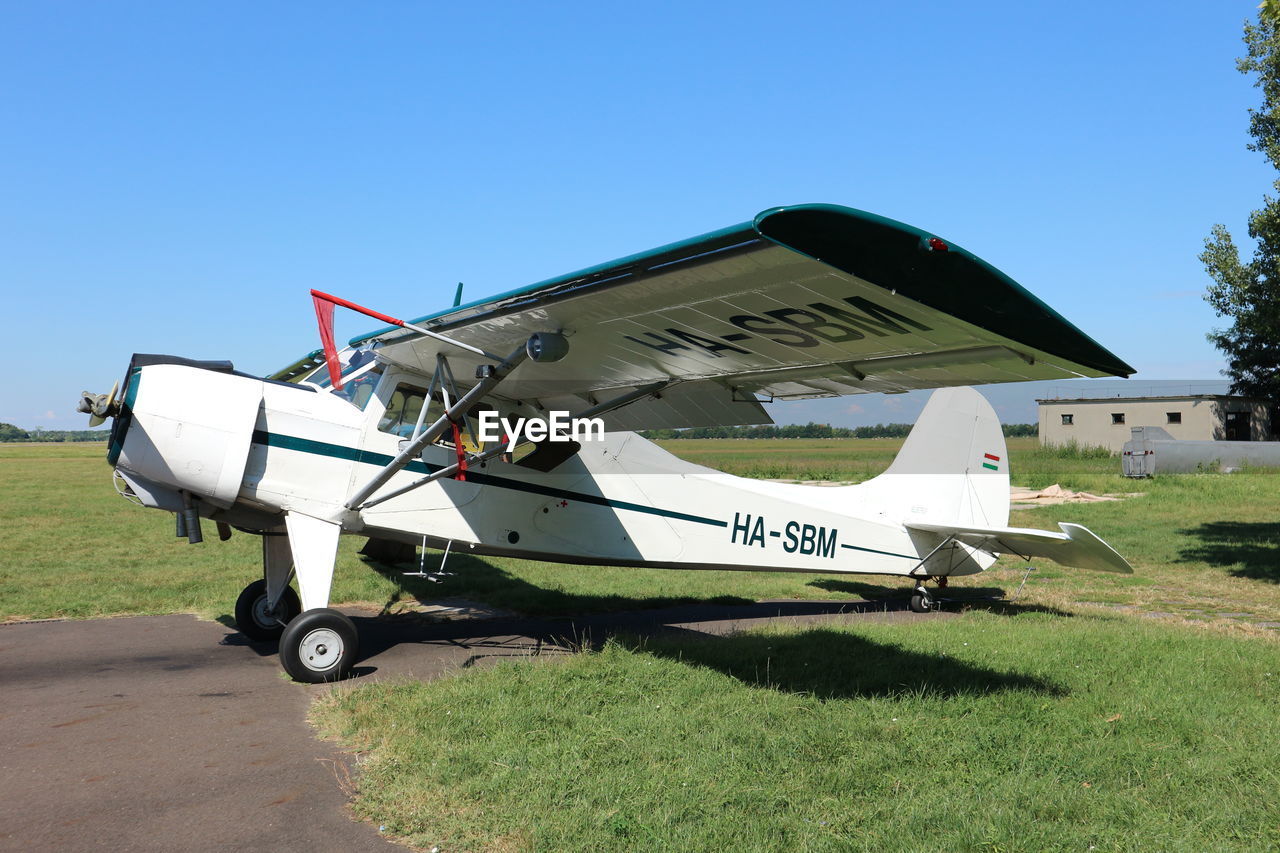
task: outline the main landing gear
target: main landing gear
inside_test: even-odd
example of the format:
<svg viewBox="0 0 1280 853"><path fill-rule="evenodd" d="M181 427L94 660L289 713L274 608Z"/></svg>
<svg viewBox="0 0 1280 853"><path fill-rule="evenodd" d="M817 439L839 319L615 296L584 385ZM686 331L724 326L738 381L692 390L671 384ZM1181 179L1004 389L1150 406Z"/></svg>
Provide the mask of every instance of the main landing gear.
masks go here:
<svg viewBox="0 0 1280 853"><path fill-rule="evenodd" d="M235 619L237 627L251 640L260 641L274 640L280 637L288 623L301 612L300 600L292 588L286 587L275 607L270 607L266 580L257 580L246 587L238 597L235 607Z"/></svg>
<svg viewBox="0 0 1280 853"><path fill-rule="evenodd" d="M250 639L263 641L278 640L280 661L284 669L294 680L305 683L335 682L348 675L358 656L358 638L356 626L346 615L327 607L339 531L338 524L291 513L286 516L285 529L263 531L263 578L248 585L237 599L235 614L237 627ZM298 593L289 584L295 577L297 581Z"/></svg>
<svg viewBox="0 0 1280 853"><path fill-rule="evenodd" d="M282 666L293 679L306 683L319 683L339 680L348 673L355 661L358 648L357 629L347 616L331 608L316 608L304 612L286 626L280 640L279 655Z"/></svg>
<svg viewBox="0 0 1280 853"><path fill-rule="evenodd" d="M279 640L279 655L282 666L293 679L305 683L320 683L338 680L346 675L355 661L358 648L357 630L349 617L334 609L318 608L302 612L298 595L290 587L286 587L274 609L269 607L266 580L258 580L248 585L239 596L235 609L236 626L251 640L262 641Z"/></svg>

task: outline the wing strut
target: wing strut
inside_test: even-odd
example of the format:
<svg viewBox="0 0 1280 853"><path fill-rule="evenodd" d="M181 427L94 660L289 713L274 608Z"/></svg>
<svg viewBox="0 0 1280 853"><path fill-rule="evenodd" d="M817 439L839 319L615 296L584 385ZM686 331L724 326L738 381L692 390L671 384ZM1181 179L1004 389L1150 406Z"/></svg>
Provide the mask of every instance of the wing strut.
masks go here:
<svg viewBox="0 0 1280 853"><path fill-rule="evenodd" d="M522 344L496 366L483 366L478 370L479 380L468 392L446 409L440 417L418 435L390 462L367 483L353 494L344 505L351 510L358 509L366 500L422 452L425 447L435 441L473 406L496 387L517 367L529 357L527 344Z"/></svg>
<svg viewBox="0 0 1280 853"><path fill-rule="evenodd" d="M363 504L359 509L368 509L442 478L450 477L459 472L462 465L456 462L448 466L439 469L411 483ZM507 445L501 444L478 455L472 455L467 458L467 465L473 465L486 461L507 451Z"/></svg>

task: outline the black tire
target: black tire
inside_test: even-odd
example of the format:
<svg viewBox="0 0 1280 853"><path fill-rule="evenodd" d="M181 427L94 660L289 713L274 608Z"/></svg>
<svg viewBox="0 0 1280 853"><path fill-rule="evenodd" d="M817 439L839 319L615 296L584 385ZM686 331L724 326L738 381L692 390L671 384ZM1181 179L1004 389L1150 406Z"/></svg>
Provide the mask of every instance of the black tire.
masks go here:
<svg viewBox="0 0 1280 853"><path fill-rule="evenodd" d="M932 610L932 602L922 594L918 593L914 593L911 597L909 606L912 611L918 613L925 613Z"/></svg>
<svg viewBox="0 0 1280 853"><path fill-rule="evenodd" d="M287 586L274 612L267 610L267 586L265 580L258 580L248 585L238 597L235 607L235 620L237 628L252 640L259 641L274 640L281 636L285 625L302 611L297 592Z"/></svg>
<svg viewBox="0 0 1280 853"><path fill-rule="evenodd" d="M358 650L358 633L350 619L338 611L326 608L316 608L304 612L288 623L280 639L279 656L283 668L294 680L304 683L321 683L339 680L347 675L355 661Z"/></svg>

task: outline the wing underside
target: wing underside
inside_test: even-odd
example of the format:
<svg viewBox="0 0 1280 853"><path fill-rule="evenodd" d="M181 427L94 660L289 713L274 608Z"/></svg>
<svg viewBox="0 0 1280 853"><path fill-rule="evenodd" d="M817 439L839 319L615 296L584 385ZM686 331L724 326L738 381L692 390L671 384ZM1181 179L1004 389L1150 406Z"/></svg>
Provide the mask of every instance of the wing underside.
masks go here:
<svg viewBox="0 0 1280 853"><path fill-rule="evenodd" d="M851 209L811 205L769 210L745 224L417 320L416 324L488 352L506 353L535 331L562 332L569 340L569 355L555 363L525 363L497 391L503 398L570 410L660 382L665 391L608 416L611 429L770 422L757 400L793 399L1083 376L1128 375L1133 370L1003 274L966 251L912 227ZM450 356L457 377L471 376L478 357L394 326L353 340L352 345L376 345L385 358L428 374L439 352Z"/></svg>

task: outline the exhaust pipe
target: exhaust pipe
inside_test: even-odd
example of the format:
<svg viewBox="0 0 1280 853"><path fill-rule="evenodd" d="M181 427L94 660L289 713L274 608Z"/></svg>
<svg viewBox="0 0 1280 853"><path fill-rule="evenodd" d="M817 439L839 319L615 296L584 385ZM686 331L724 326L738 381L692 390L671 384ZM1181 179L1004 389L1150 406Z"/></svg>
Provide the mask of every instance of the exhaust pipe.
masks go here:
<svg viewBox="0 0 1280 853"><path fill-rule="evenodd" d="M184 508L179 515L179 529L184 530L190 544L197 544L203 542L200 517L199 513L195 505L195 501L188 492L183 492Z"/></svg>

